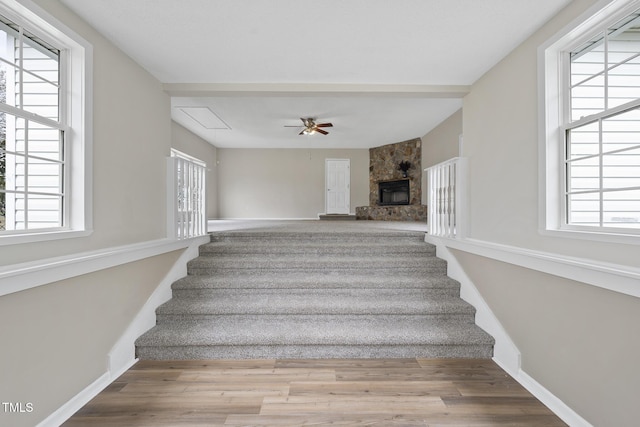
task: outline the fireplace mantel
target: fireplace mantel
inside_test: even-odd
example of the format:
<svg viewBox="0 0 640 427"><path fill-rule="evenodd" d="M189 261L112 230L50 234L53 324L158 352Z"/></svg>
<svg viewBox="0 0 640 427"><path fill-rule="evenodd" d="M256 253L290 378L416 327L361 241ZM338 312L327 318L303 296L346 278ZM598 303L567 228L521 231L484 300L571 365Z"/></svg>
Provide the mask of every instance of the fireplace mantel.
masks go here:
<svg viewBox="0 0 640 427"><path fill-rule="evenodd" d="M407 141L371 148L369 152L370 163L369 170L369 206L356 208L356 219L426 221L426 206L421 204L422 190L422 169L421 164L422 150L420 137ZM408 194L405 201L403 195L397 194L391 203L380 200L380 194L379 183L404 181L409 184ZM411 166L406 172L406 178L399 166L400 162L409 162Z"/></svg>

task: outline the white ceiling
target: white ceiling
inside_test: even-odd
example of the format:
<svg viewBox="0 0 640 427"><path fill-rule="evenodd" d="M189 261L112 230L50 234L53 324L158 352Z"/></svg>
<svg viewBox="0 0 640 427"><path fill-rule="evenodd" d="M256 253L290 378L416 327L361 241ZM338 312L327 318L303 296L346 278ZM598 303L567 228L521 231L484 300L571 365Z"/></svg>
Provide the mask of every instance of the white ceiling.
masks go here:
<svg viewBox="0 0 640 427"><path fill-rule="evenodd" d="M172 95L172 118L217 147L332 148L368 148L422 136L462 106L462 98L474 82L571 0L298 0L60 0L88 22L163 83L167 92ZM191 106L207 107L231 129L206 129L179 108ZM334 123L329 135L298 136L300 129L283 127L300 124L301 116Z"/></svg>

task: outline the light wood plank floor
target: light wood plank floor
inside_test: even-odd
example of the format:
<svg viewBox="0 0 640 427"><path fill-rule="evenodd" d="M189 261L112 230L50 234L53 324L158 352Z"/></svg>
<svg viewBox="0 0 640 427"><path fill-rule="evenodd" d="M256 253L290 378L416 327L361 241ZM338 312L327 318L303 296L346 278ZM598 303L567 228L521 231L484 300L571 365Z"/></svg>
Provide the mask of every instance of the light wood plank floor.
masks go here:
<svg viewBox="0 0 640 427"><path fill-rule="evenodd" d="M566 425L491 360L464 359L402 359L336 360L141 361L136 364L65 423L64 427L89 426L173 426L386 426L562 426Z"/></svg>

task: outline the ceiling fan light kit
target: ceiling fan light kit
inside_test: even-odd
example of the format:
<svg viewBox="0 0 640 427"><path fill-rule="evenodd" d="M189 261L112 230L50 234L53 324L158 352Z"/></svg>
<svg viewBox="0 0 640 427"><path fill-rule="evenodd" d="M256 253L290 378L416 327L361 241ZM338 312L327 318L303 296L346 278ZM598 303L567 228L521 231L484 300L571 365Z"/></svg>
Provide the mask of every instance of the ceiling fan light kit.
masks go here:
<svg viewBox="0 0 640 427"><path fill-rule="evenodd" d="M320 124L315 123L315 119L311 118L301 118L302 123L303 121L304 129L298 135L311 135L317 133L319 133L326 136L329 132L319 128L328 127L333 127L332 123L318 123ZM284 126L287 127L292 127L290 126Z"/></svg>

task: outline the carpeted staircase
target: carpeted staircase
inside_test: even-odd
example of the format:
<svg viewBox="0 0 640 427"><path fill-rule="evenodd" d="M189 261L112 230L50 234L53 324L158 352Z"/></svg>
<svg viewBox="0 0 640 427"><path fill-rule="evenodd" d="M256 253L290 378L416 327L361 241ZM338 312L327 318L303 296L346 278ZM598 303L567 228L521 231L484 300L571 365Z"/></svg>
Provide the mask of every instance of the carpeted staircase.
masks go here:
<svg viewBox="0 0 640 427"><path fill-rule="evenodd" d="M474 308L459 298L459 284L446 276L446 262L435 257L435 247L424 242L424 232L377 230L327 232L274 230L214 232L211 243L201 246L199 257L189 262L188 276L173 284L173 299L157 309L157 325L136 341L137 355L140 359L355 358L456 357L492 357L493 339L474 324Z"/></svg>

